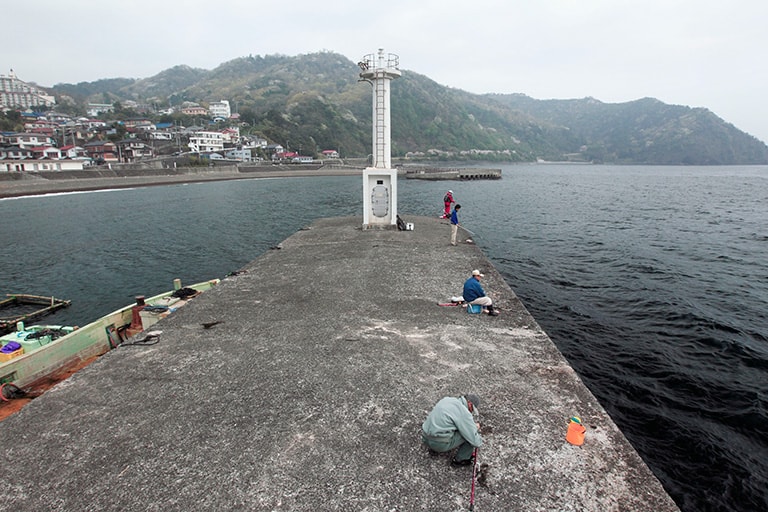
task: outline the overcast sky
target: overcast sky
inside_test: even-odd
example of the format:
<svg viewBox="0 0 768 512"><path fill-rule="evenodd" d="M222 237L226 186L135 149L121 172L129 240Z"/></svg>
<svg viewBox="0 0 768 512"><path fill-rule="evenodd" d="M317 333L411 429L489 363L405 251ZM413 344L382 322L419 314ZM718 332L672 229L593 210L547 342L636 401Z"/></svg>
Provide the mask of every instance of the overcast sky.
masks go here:
<svg viewBox="0 0 768 512"><path fill-rule="evenodd" d="M522 93L537 99L570 99L590 96L607 103L619 103L650 96L666 103L707 108L728 122L763 141L768 141L768 70L764 53L768 47L768 0L418 0L389 0L376 3L354 0L319 2L315 0L269 1L230 0L223 2L192 0L38 0L34 2L3 2L1 75L13 70L20 79L44 86L119 77L146 78L179 64L210 70L227 61L247 55L295 55L326 51L340 53L354 62L380 48L400 56L400 70L418 72L444 85L476 93Z"/></svg>

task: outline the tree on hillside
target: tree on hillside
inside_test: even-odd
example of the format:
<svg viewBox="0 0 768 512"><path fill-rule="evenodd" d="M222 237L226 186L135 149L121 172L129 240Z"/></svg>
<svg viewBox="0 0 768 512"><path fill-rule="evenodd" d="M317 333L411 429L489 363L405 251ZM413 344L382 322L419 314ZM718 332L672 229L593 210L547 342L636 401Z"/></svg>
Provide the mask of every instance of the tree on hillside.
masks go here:
<svg viewBox="0 0 768 512"><path fill-rule="evenodd" d="M15 110L11 110L0 114L0 131L19 132L23 131L23 121L22 123L20 112Z"/></svg>
<svg viewBox="0 0 768 512"><path fill-rule="evenodd" d="M113 126L117 132L108 136L108 139L113 142L117 142L126 138L127 130L125 126L121 123L114 123Z"/></svg>

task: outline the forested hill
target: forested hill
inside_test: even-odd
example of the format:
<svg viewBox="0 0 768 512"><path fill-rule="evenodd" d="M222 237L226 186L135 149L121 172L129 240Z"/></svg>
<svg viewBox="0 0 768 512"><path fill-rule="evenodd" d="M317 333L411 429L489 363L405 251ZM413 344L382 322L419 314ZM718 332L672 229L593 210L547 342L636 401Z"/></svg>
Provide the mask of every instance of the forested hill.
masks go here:
<svg viewBox="0 0 768 512"><path fill-rule="evenodd" d="M403 70L403 76L391 83L393 156L422 155L445 159L469 158L512 161L561 160L635 164L768 164L768 145L741 131L704 108L669 105L650 98L619 104L604 103L592 98L569 100L537 100L522 94L474 94L441 85L415 71ZM270 141L301 149L307 153L330 148L339 150L343 156L365 156L371 152L371 85L358 81L359 67L347 58L329 51L297 56L247 56L227 62L210 71L179 65L146 79L111 79L79 84L58 84L51 89L62 105L79 110L88 102L104 103L132 101L158 109L180 105L187 100L203 105L226 98L245 124L240 131L257 133ZM155 118L188 125L198 121L173 114Z"/></svg>

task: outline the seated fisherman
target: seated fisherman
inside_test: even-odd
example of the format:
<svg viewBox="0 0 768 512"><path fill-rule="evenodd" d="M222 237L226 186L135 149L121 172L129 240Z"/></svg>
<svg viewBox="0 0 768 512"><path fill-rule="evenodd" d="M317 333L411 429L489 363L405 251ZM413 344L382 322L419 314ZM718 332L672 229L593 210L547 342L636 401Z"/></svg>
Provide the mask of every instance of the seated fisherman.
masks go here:
<svg viewBox="0 0 768 512"><path fill-rule="evenodd" d="M470 278L464 283L463 292L463 297L466 302L470 304L476 304L482 306L484 311L493 316L499 315L498 311L494 309L491 298L486 295L484 290L480 283L480 278L485 276L478 270L473 270Z"/></svg>

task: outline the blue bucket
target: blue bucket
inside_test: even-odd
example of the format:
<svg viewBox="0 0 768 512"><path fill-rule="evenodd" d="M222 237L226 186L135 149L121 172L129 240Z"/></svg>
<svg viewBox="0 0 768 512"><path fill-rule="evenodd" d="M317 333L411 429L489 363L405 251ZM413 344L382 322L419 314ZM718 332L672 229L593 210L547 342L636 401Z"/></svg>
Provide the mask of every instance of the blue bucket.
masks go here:
<svg viewBox="0 0 768 512"><path fill-rule="evenodd" d="M482 313L482 306L478 304L468 304L467 307L467 313L473 314L477 314Z"/></svg>

